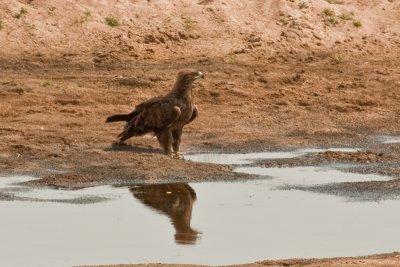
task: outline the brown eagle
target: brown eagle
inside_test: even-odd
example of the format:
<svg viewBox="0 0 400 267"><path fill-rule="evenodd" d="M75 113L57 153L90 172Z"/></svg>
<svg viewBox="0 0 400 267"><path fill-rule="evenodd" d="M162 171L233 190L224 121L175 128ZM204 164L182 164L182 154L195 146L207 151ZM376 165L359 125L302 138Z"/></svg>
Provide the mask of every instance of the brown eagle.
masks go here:
<svg viewBox="0 0 400 267"><path fill-rule="evenodd" d="M125 121L127 122L123 130L118 136L118 142L121 143L134 136L140 136L148 133L152 133L156 136L166 155L170 155L176 157L180 157L179 149L180 145L183 127L195 119L198 115L197 106L193 105L192 85L193 81L200 78L204 78L204 74L198 71L191 69L186 69L178 72L176 81L170 92L163 96L159 96L152 98L137 105L133 111L128 114L119 114L108 117L106 122Z"/></svg>

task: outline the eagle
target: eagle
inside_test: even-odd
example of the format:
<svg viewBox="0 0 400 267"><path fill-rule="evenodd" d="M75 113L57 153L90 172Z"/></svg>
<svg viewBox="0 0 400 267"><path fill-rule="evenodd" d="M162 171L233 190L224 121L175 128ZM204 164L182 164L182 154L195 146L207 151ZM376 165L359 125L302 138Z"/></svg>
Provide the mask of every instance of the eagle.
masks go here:
<svg viewBox="0 0 400 267"><path fill-rule="evenodd" d="M122 143L126 140L134 136L141 136L152 132L157 138L166 155L178 158L182 156L179 150L180 146L183 127L194 120L198 115L198 111L197 106L193 104L193 100L192 83L197 79L205 77L204 73L191 69L179 70L175 83L170 92L163 96L154 97L137 105L132 112L125 114L119 114L111 116L106 119L106 123L120 121L125 121L126 124L123 130L118 136L117 143Z"/></svg>

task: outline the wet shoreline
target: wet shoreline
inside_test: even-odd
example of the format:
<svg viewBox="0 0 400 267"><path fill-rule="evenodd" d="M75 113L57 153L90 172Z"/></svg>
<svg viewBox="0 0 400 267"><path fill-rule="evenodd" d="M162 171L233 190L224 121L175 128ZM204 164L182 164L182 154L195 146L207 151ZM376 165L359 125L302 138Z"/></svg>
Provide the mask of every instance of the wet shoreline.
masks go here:
<svg viewBox="0 0 400 267"><path fill-rule="evenodd" d="M185 156L187 161L199 161L205 164L228 164L237 175L250 175L251 179L231 181L205 181L194 183L158 183L143 184L139 182L108 186L97 186L74 190L62 190L51 187L31 187L30 177L20 177L7 184L8 178L1 177L0 196L0 205L6 207L7 212L15 213L14 217L17 221L6 223L9 233L18 232L19 217L28 210L44 215L49 212L56 217L40 222L41 225L51 224L68 229L63 223L71 223L62 216L72 216L76 229L70 231L83 231L82 224L96 225L96 236L102 237L102 229L107 229L107 224L118 225L119 230L110 231L115 235L106 234L107 242L88 243L82 240L77 243L87 243L91 249L70 262L74 265L97 264L84 259L94 251L109 249L108 244L121 251L112 253L105 257L97 257L98 264L109 264L117 262L153 262L222 265L244 263L265 259L345 257L389 252L399 250L396 232L400 217L388 211L400 208L398 181L390 176L352 172L347 170L374 164L381 164L391 159L384 153L375 153L357 149L332 148L328 149L305 149L281 152L268 152L244 154L194 154ZM299 250L297 242L304 239L313 240ZM214 254L218 247L225 247L228 254ZM203 254L217 255L206 260L194 256ZM32 233L40 230L32 228L25 236L30 235L29 239L36 240ZM240 253L244 243L253 253ZM67 262L62 250L57 257L60 262ZM36 215L27 220L34 225L38 223ZM377 232L382 242L378 247L375 243ZM48 243L61 242L58 238L43 241ZM116 245L117 240L121 241L122 232L127 233L120 245ZM314 158L323 158L334 164L327 164ZM139 254L132 254L127 248L133 249ZM61 237L65 245L69 247L65 237ZM70 214L80 212L79 218ZM43 262L50 266L57 262ZM330 246L320 246L327 241ZM11 253L10 263L15 258ZM356 211L358 220L353 217ZM10 213L7 218L14 218ZM73 243L78 242L75 236ZM38 262L36 258L30 261Z"/></svg>

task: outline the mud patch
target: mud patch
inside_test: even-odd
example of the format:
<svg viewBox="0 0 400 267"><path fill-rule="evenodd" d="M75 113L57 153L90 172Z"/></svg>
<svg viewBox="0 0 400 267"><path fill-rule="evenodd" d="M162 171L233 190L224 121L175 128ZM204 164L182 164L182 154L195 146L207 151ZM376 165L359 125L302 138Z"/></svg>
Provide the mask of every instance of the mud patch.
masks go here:
<svg viewBox="0 0 400 267"><path fill-rule="evenodd" d="M371 201L380 202L386 200L393 199L398 200L400 197L400 179L396 179L398 180L382 181L356 182L337 183L324 185L308 186L294 185L296 186L285 185L287 186L281 186L280 189L293 190L301 190L306 191L326 194L344 197L351 200L356 201Z"/></svg>
<svg viewBox="0 0 400 267"><path fill-rule="evenodd" d="M356 162L369 163L382 162L384 161L393 159L393 157L389 155L386 155L382 153L378 153L370 151L345 152L328 151L326 152L318 153L318 157L319 156L325 159L333 161L345 161Z"/></svg>

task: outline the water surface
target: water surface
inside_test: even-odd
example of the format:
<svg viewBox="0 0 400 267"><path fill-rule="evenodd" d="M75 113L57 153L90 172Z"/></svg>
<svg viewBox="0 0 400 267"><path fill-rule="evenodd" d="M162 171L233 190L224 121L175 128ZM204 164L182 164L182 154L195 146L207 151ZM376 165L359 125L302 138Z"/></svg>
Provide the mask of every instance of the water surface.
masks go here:
<svg viewBox="0 0 400 267"><path fill-rule="evenodd" d="M317 148L313 149L301 149L292 151L270 152L245 153L241 154L212 153L205 153L199 154L185 155L185 159L187 160L206 163L222 164L226 164L241 165L254 163L256 160L269 159L282 159L299 157L311 153L316 153L328 151L349 152L354 152L358 150L353 148L334 148L324 149Z"/></svg>
<svg viewBox="0 0 400 267"><path fill-rule="evenodd" d="M384 144L395 144L400 143L400 136L393 136L387 135L377 136L378 141Z"/></svg>
<svg viewBox="0 0 400 267"><path fill-rule="evenodd" d="M285 168L263 168L239 167L237 171L267 175L271 178L242 182L216 182L184 184L136 185L129 187L100 186L76 191L53 190L46 188L33 190L10 184L14 181L25 181L33 177L20 177L0 178L0 192L14 195L18 201L0 201L1 218L0 223L0 258L3 266L66 266L92 264L143 263L155 262L221 265L246 263L267 259L353 256L400 251L400 215L396 211L400 209L400 201L390 200L379 202L353 202L345 198L295 190L279 190L279 186L288 184L299 185L321 184L342 181L386 180L391 178L384 176L352 174L326 168L307 167ZM99 195L103 201L86 202L70 201Z"/></svg>

